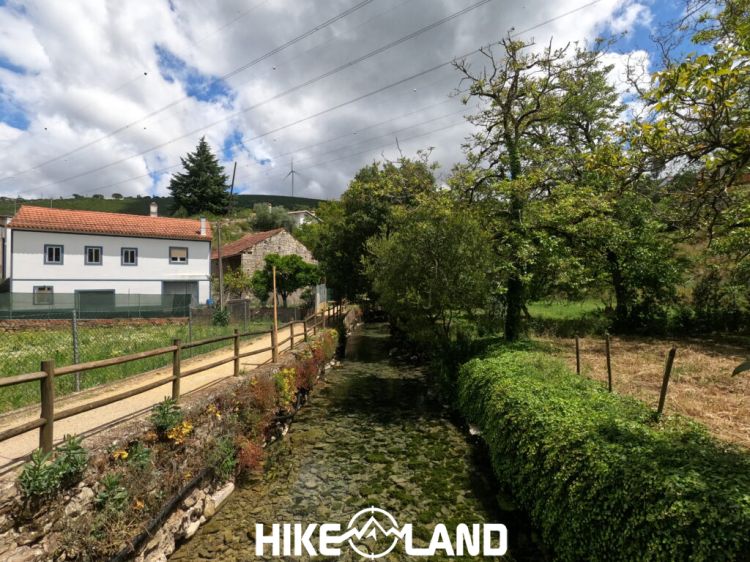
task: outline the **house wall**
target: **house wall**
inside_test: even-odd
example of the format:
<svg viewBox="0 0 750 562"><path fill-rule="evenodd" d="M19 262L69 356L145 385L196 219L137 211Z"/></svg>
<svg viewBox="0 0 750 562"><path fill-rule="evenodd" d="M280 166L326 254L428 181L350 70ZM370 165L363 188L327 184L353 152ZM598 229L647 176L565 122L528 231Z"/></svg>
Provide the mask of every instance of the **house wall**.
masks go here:
<svg viewBox="0 0 750 562"><path fill-rule="evenodd" d="M42 284L52 286L55 293L72 293L77 290L113 290L120 294L161 294L163 281L197 281L199 288L199 301L204 302L210 297L210 241L175 240L84 234L22 231L10 229L12 236L12 291L18 293L33 293L33 287ZM64 245L63 265L44 264L44 247L49 244ZM85 265L84 246L102 246L102 265ZM188 247L188 264L173 264L169 262L169 250L171 246ZM138 248L138 262L136 266L121 265L121 251L123 247Z"/></svg>
<svg viewBox="0 0 750 562"><path fill-rule="evenodd" d="M251 276L256 270L261 269L265 266L265 256L274 253L281 255L287 255L296 254L302 257L304 261L311 263L317 263L309 250L286 231L283 231L257 244L253 247L242 253L242 267Z"/></svg>

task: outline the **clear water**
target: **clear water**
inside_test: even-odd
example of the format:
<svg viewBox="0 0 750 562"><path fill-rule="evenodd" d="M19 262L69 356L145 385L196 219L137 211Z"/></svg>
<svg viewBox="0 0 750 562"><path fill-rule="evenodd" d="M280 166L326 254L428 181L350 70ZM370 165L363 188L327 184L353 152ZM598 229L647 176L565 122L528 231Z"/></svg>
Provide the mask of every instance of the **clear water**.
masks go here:
<svg viewBox="0 0 750 562"><path fill-rule="evenodd" d="M411 365L400 365L388 359L391 345L386 325L372 325L360 330L349 338L343 367L329 372L313 394L309 403L298 413L285 439L268 448L267 470L261 478L240 485L223 509L169 559L173 561L202 560L243 561L256 560L254 539L255 523L339 523L345 531L350 518L362 509L372 506L387 510L401 525L412 522L416 545L426 546L437 523L444 523L451 533L459 523L502 523L508 526L510 550L501 560L543 560L540 550L535 546L535 536L518 512L500 510L496 496L496 487L482 448L450 419L449 412L429 394L425 374ZM339 558L318 556L315 560L366 560L344 544ZM410 560L399 542L392 552L379 560ZM382 544L360 544L361 551L382 552ZM267 546L267 560L303 560L307 557L274 557ZM434 556L423 560L443 560L445 556ZM486 561L499 558L480 557Z"/></svg>

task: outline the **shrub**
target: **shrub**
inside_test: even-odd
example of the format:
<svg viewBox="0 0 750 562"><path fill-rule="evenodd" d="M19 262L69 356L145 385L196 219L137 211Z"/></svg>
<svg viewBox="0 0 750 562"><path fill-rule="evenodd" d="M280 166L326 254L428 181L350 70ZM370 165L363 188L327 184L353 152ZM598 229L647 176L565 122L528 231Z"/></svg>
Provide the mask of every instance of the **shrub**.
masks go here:
<svg viewBox="0 0 750 562"><path fill-rule="evenodd" d="M749 559L750 543L750 455L711 439L700 426L674 415L655 425L651 410L635 400L608 393L596 383L571 373L562 363L540 353L510 349L485 359L475 359L464 366L459 372L459 404L469 421L478 425L489 446L494 470L501 484L510 490L541 530L546 543L554 550L558 560L627 560L652 561Z"/></svg>
<svg viewBox="0 0 750 562"><path fill-rule="evenodd" d="M94 504L99 510L113 512L120 512L126 507L129 497L127 490L121 485L119 475L112 473L107 473L102 478L101 484L102 489L94 499Z"/></svg>
<svg viewBox="0 0 750 562"><path fill-rule="evenodd" d="M256 473L262 471L264 456L264 450L261 444L254 441L245 439L241 442L238 455L238 467L240 472L249 473Z"/></svg>
<svg viewBox="0 0 750 562"><path fill-rule="evenodd" d="M18 484L22 494L27 501L32 500L38 500L44 498L49 497L58 491L59 481L57 470L51 460L51 453L44 454L41 449L37 449L32 454L30 462L25 465L18 479Z"/></svg>
<svg viewBox="0 0 750 562"><path fill-rule="evenodd" d="M277 393L276 382L272 376L265 374L252 379L250 389L250 407L265 413L269 412L275 409L277 402Z"/></svg>
<svg viewBox="0 0 750 562"><path fill-rule="evenodd" d="M151 415L149 419L160 436L166 436L167 432L182 423L183 419L183 413L179 406L172 398L165 398L165 400L153 407Z"/></svg>
<svg viewBox="0 0 750 562"><path fill-rule="evenodd" d="M144 469L150 465L151 461L151 449L144 446L141 442L137 442L129 447L127 459L128 464L138 469Z"/></svg>
<svg viewBox="0 0 750 562"><path fill-rule="evenodd" d="M218 307L214 309L212 316L212 324L215 326L225 327L229 325L230 319L230 314L228 308L218 308Z"/></svg>
<svg viewBox="0 0 750 562"><path fill-rule="evenodd" d="M55 454L54 459L51 453L44 454L40 448L32 453L31 461L24 466L18 480L20 490L26 501L35 502L50 498L62 489L72 486L80 481L88 463L88 453L81 444L81 439L67 435Z"/></svg>
<svg viewBox="0 0 750 562"><path fill-rule="evenodd" d="M66 488L78 483L81 479L87 466L88 460L88 454L85 448L81 444L81 438L70 436L66 436L62 445L59 446L53 464L57 473L60 488Z"/></svg>
<svg viewBox="0 0 750 562"><path fill-rule="evenodd" d="M304 358L299 360L295 368L296 372L295 383L297 389L308 391L314 386L319 370L317 363L311 358Z"/></svg>
<svg viewBox="0 0 750 562"><path fill-rule="evenodd" d="M274 375L274 381L276 386L277 396L277 405L282 408L286 408L294 401L295 395L295 388L296 370L289 368L278 370Z"/></svg>
<svg viewBox="0 0 750 562"><path fill-rule="evenodd" d="M208 451L206 462L207 467L211 469L216 478L222 481L226 481L234 475L237 466L236 451L233 439L228 436L222 436L215 441Z"/></svg>

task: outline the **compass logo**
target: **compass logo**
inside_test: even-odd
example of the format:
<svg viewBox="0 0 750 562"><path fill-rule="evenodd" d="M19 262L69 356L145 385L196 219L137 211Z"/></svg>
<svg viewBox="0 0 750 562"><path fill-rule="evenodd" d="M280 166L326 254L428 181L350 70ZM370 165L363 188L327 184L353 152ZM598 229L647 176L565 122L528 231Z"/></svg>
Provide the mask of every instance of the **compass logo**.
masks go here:
<svg viewBox="0 0 750 562"><path fill-rule="evenodd" d="M340 525L331 523L303 525L299 523L291 524L272 524L270 534L266 534L263 524L255 524L256 556L266 555L266 547L270 545L273 556L297 556L308 555L339 556L342 552L340 546L346 544L361 557L372 560L384 557L395 549L401 540L405 554L412 556L426 557L438 554L442 556L503 556L507 551L507 528L501 524L459 524L451 534L444 524L436 524L428 546L424 548L415 547L412 538L412 524L406 524L400 527L394 516L380 508L368 507L355 514L349 521L346 529L343 533Z"/></svg>

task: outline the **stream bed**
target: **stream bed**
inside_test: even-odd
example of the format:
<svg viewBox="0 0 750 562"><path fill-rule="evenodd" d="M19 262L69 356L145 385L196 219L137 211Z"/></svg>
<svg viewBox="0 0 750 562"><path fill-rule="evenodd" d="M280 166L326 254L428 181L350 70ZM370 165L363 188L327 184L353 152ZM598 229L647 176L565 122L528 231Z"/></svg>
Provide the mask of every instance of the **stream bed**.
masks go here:
<svg viewBox="0 0 750 562"><path fill-rule="evenodd" d="M431 396L425 374L418 368L389 360L391 344L387 325L375 324L362 327L349 337L341 368L331 370L313 392L307 405L299 411L285 438L267 448L267 466L262 478L240 484L222 510L171 556L170 561L222 560L226 562L256 560L308 560L311 556L273 556L268 545L263 558L255 554L255 523L263 523L270 535L272 523L339 523L343 532L354 515L372 506L387 511L401 525L412 523L415 546L427 546L438 523L444 524L453 538L457 524L501 523L507 526L509 553L501 557L447 557L443 551L423 560L545 560L525 519L518 511L502 511L496 498L497 488L483 448L451 419L449 410ZM393 537L374 536L356 543L360 552L380 554ZM340 556L315 556L314 560L366 560L346 543L342 543ZM379 560L415 560L404 551L404 545L393 539L393 549ZM387 520L378 514L379 522L387 528Z"/></svg>

